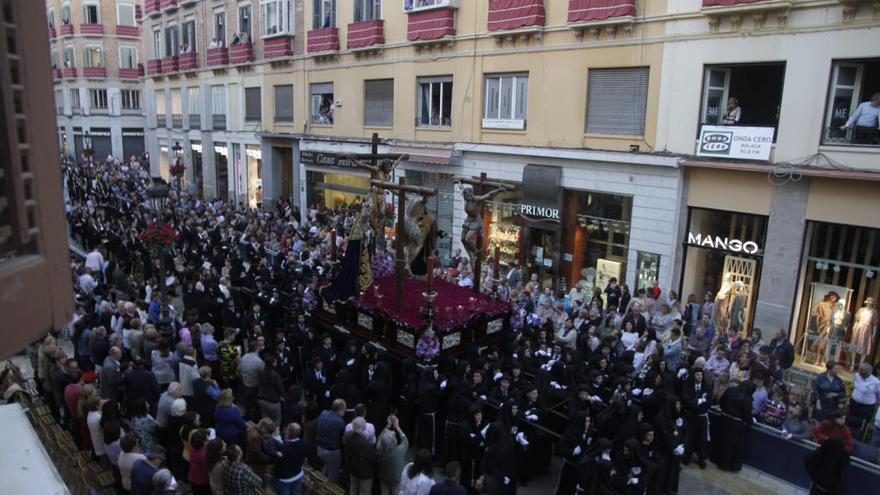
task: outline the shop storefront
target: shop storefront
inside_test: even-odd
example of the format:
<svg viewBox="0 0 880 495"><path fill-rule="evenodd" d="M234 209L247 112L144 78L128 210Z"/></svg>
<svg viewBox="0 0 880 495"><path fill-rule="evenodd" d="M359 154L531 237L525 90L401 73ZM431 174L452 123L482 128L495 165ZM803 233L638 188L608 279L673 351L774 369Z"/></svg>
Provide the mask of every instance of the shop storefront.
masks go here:
<svg viewBox="0 0 880 495"><path fill-rule="evenodd" d="M112 136L110 128L91 128L88 133L88 135L91 139L92 147L95 151L95 160L105 160L107 157L112 155Z"/></svg>
<svg viewBox="0 0 880 495"><path fill-rule="evenodd" d="M322 205L331 209L363 201L368 196L370 188L370 176L367 171L359 169L354 162L338 154L312 151L300 151L300 163L305 166L306 174L306 201L308 205Z"/></svg>
<svg viewBox="0 0 880 495"><path fill-rule="evenodd" d="M456 191L451 175L442 173L425 172L413 170L406 170L407 184L437 189L438 193L426 199L426 209L429 214L434 217L437 223L437 228L441 235L436 244L436 248L439 252L441 262L448 263L452 253L454 204Z"/></svg>
<svg viewBox="0 0 880 495"><path fill-rule="evenodd" d="M878 314L876 301L880 300L880 284L877 279L880 268L880 229L813 221L808 220L801 264L798 299L793 321L796 366L818 372L824 371L826 362L834 361L853 371L864 361L873 363L876 355Z"/></svg>
<svg viewBox="0 0 880 495"><path fill-rule="evenodd" d="M82 127L73 127L73 131L74 149L74 157L78 160L82 158L82 155L85 148L84 145L84 135Z"/></svg>
<svg viewBox="0 0 880 495"><path fill-rule="evenodd" d="M142 128L122 128L122 144L125 161L132 156L139 157L145 152L144 131Z"/></svg>
<svg viewBox="0 0 880 495"><path fill-rule="evenodd" d="M247 204L252 208L256 208L261 206L263 201L262 178L262 154L261 147L254 145L246 145L246 164L247 200Z"/></svg>
<svg viewBox="0 0 880 495"><path fill-rule="evenodd" d="M191 188L191 192L199 197L203 197L204 193L203 163L202 146L200 142L192 140L190 145L191 149L192 177Z"/></svg>
<svg viewBox="0 0 880 495"><path fill-rule="evenodd" d="M224 145L214 145L214 159L216 174L217 196L220 200L227 201L229 198L229 170L228 155L229 157L228 147Z"/></svg>
<svg viewBox="0 0 880 495"><path fill-rule="evenodd" d="M685 236L683 266L680 284L681 300L686 301L692 293L700 303L708 293L715 305L713 321L717 334L733 328L746 337L752 328L760 278L763 249L766 244L767 216L695 207L690 207L688 211L687 230Z"/></svg>

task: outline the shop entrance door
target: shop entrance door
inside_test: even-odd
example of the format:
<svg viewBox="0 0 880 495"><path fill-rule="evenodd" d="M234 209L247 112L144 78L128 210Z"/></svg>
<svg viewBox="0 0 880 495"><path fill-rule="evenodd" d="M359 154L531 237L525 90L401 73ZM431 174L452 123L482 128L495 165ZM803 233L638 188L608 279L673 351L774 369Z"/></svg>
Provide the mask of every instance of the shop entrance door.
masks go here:
<svg viewBox="0 0 880 495"><path fill-rule="evenodd" d="M526 260L528 275L536 273L543 288L550 287L557 291L557 278L559 259L559 231L535 227L526 228Z"/></svg>

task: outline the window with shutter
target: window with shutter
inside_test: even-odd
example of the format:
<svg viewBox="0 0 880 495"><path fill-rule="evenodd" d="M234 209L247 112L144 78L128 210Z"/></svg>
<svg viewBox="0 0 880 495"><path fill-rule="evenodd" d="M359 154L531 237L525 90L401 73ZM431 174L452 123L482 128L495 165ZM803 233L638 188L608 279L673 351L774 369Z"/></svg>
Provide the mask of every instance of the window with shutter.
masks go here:
<svg viewBox="0 0 880 495"><path fill-rule="evenodd" d="M644 133L646 112L649 69L645 67L637 68L603 69L590 69L588 77L588 93L586 127L586 133L642 136Z"/></svg>
<svg viewBox="0 0 880 495"><path fill-rule="evenodd" d="M245 121L261 121L261 90L258 86L253 88L245 88Z"/></svg>
<svg viewBox="0 0 880 495"><path fill-rule="evenodd" d="M389 126L393 125L393 104L394 82L392 78L387 80L381 80L365 81L364 117L365 115L364 125Z"/></svg>
<svg viewBox="0 0 880 495"><path fill-rule="evenodd" d="M310 91L311 99L311 121L315 124L327 124L332 125L334 121L333 109L334 105L333 83L317 83L311 85Z"/></svg>
<svg viewBox="0 0 880 495"><path fill-rule="evenodd" d="M274 104L274 122L293 122L293 85L280 85L274 87L274 93L275 97Z"/></svg>

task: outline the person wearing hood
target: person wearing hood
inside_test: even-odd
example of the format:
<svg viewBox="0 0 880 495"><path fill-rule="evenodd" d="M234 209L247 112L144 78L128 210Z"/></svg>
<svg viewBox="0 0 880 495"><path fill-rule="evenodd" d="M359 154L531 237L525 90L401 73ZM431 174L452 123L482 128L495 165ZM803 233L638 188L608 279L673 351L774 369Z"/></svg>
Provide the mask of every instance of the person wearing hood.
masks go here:
<svg viewBox="0 0 880 495"><path fill-rule="evenodd" d="M658 493L674 494L678 492L681 465L680 460L685 451L685 432L686 428L685 415L680 397L673 395L667 397L665 409L655 419L655 425L657 429L657 446L663 457L663 464L658 475Z"/></svg>
<svg viewBox="0 0 880 495"><path fill-rule="evenodd" d="M561 454L563 459L555 495L572 495L576 493L576 487L578 483L578 471L581 460L585 457L592 442L592 430L591 419L587 411L580 411L574 416L557 444L557 452Z"/></svg>
<svg viewBox="0 0 880 495"><path fill-rule="evenodd" d="M590 447L580 461L577 471L577 483L574 490L577 495L617 495L612 479L615 474L615 467L611 459L612 442L604 438L598 438Z"/></svg>
<svg viewBox="0 0 880 495"><path fill-rule="evenodd" d="M514 401L509 401L502 406L498 419L484 430L484 437L487 446L481 466L485 476L490 477L497 488L494 493L498 495L516 495L518 479L522 449L528 447L528 441L523 432L519 430L519 409Z"/></svg>
<svg viewBox="0 0 880 495"><path fill-rule="evenodd" d="M618 454L613 457L613 471L612 482L616 493L623 495L644 495L646 488L645 478L643 472L644 466L641 458L637 453L640 448L640 441L636 438L629 438L623 444Z"/></svg>
<svg viewBox="0 0 880 495"><path fill-rule="evenodd" d="M419 403L418 432L418 447L429 450L432 455L436 455L439 437L440 415L440 403L443 392L447 385L446 378L441 379L439 372L436 368L429 368L423 372L419 385L418 396Z"/></svg>
<svg viewBox="0 0 880 495"><path fill-rule="evenodd" d="M528 440L523 457L523 462L520 479L522 486L526 485L532 477L546 470L549 466L552 455L552 441L543 430L539 428L543 422L548 409L540 397L537 386L529 386L524 388L525 393L519 403L519 409L522 419L521 429Z"/></svg>
<svg viewBox="0 0 880 495"><path fill-rule="evenodd" d="M686 431L685 452L682 461L686 466L691 456L696 453L700 469L705 469L708 455L708 411L711 406L712 389L705 377L705 371L699 367L692 370L690 378L685 384L682 391L681 401L684 408L687 427Z"/></svg>
<svg viewBox="0 0 880 495"><path fill-rule="evenodd" d="M473 486L478 478L482 475L481 461L484 455L486 447L486 440L481 433L488 427L482 411L482 405L478 403L470 406L467 419L462 424L462 456L461 460L462 470L460 481L467 488L469 492L473 494Z"/></svg>

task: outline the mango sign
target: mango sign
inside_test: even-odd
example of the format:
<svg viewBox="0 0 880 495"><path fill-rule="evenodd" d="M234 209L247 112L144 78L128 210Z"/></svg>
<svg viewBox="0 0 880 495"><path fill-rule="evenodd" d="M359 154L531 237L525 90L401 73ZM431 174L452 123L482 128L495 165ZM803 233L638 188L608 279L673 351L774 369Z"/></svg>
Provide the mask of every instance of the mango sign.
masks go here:
<svg viewBox="0 0 880 495"><path fill-rule="evenodd" d="M770 127L711 126L703 125L701 129L697 152L698 156L720 157L725 158L759 160L769 160L773 142L774 129Z"/></svg>

